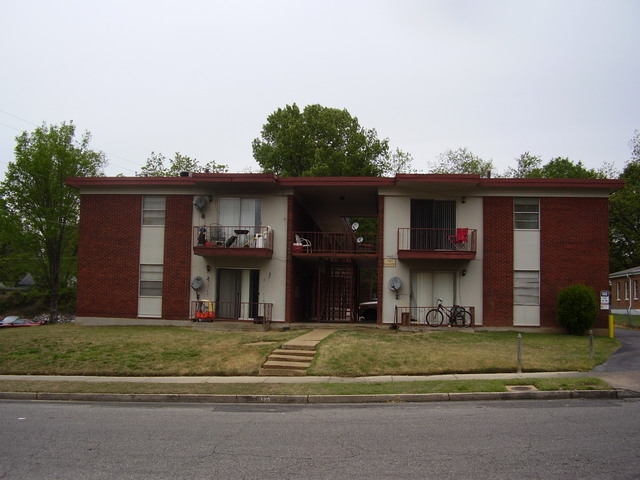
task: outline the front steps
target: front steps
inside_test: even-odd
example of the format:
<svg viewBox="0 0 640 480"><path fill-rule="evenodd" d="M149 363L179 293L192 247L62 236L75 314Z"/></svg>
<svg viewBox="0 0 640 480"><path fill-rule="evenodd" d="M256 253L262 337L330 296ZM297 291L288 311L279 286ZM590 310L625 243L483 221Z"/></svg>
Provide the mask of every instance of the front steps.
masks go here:
<svg viewBox="0 0 640 480"><path fill-rule="evenodd" d="M316 346L325 338L336 330L322 329L313 331L291 340L282 345L282 347L273 351L262 366L259 372L259 376L305 376L307 370L310 366L316 351Z"/></svg>

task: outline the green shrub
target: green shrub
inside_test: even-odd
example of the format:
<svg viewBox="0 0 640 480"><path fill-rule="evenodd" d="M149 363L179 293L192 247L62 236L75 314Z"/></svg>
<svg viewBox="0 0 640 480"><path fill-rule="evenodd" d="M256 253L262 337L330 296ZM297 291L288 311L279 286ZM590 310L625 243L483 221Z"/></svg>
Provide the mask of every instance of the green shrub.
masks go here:
<svg viewBox="0 0 640 480"><path fill-rule="evenodd" d="M583 284L577 284L565 288L559 292L557 299L557 322L571 334L576 335L583 335L593 326L597 318L598 312L598 301L595 293L593 289Z"/></svg>

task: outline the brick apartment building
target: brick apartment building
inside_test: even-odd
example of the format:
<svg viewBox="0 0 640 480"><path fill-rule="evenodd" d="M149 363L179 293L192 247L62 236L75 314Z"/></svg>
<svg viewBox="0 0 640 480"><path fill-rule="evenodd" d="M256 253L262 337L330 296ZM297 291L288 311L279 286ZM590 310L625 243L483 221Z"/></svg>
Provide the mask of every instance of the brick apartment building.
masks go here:
<svg viewBox="0 0 640 480"><path fill-rule="evenodd" d="M445 306L461 305L470 310L476 328L511 328L556 329L555 308L557 291L569 285L583 282L598 292L608 288L608 196L624 185L618 180L564 179L488 179L473 175L398 174L394 177L325 177L281 178L268 174L191 174L168 178L144 177L100 177L68 179L68 184L78 189L81 197L77 321L86 324L123 323L174 324L191 319L212 301L217 321L270 321L285 324L303 322L341 323L358 321L358 303L377 298L377 323L382 325L398 323L423 324L425 312L441 298ZM603 312L595 328L606 328L606 312Z"/></svg>
<svg viewBox="0 0 640 480"><path fill-rule="evenodd" d="M611 292L610 303L611 313L618 314L623 314L640 315L639 283L640 279L640 267L633 268L617 272L610 274L610 288Z"/></svg>

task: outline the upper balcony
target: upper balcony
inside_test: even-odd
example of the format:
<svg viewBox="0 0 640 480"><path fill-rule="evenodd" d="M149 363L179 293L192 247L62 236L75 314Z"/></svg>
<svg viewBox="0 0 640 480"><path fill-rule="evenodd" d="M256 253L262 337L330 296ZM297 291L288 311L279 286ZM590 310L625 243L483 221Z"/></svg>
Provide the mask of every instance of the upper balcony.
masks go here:
<svg viewBox="0 0 640 480"><path fill-rule="evenodd" d="M207 257L208 256L262 257L271 258L273 253L274 230L268 226L231 226L211 225L193 227L193 250L194 254Z"/></svg>
<svg viewBox="0 0 640 480"><path fill-rule="evenodd" d="M350 257L355 255L375 257L377 249L377 234L364 232L294 232L293 255L343 257Z"/></svg>
<svg viewBox="0 0 640 480"><path fill-rule="evenodd" d="M413 228L399 228L397 240L399 259L426 259L435 260L446 259L475 260L477 244L477 230L461 227L445 229Z"/></svg>

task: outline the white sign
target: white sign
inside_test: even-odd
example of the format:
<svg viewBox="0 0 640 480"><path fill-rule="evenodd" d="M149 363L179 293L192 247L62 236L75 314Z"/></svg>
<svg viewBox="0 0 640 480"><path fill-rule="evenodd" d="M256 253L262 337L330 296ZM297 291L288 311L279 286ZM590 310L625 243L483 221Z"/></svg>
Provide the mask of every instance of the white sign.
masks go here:
<svg viewBox="0 0 640 480"><path fill-rule="evenodd" d="M600 300L601 306L600 308L604 310L608 310L609 309L610 301L610 297L611 293L608 291L604 290L600 292Z"/></svg>

